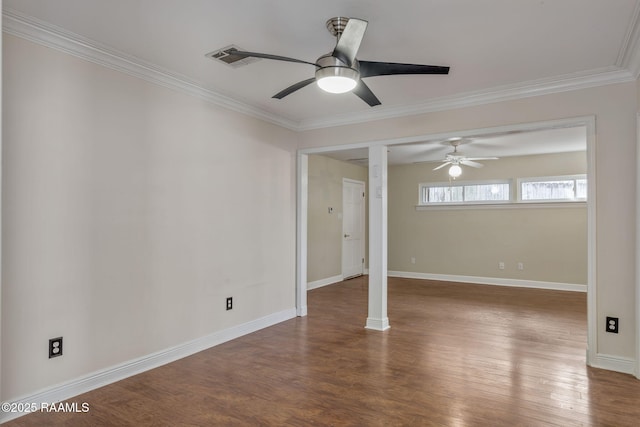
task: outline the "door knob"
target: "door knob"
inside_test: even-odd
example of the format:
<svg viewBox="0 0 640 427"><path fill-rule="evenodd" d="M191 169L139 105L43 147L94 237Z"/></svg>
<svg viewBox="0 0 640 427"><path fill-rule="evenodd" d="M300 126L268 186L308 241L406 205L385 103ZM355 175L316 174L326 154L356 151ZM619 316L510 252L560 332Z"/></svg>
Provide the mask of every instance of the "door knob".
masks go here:
<svg viewBox="0 0 640 427"><path fill-rule="evenodd" d="M349 234L344 234L345 239L346 238L350 236Z"/></svg>

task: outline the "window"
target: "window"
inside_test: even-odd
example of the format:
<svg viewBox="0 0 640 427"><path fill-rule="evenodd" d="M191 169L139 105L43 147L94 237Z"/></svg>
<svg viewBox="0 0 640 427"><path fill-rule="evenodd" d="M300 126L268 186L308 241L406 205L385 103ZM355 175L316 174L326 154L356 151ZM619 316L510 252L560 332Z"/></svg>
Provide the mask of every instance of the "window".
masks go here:
<svg viewBox="0 0 640 427"><path fill-rule="evenodd" d="M570 176L550 177L523 178L518 180L519 186L519 191L518 200L524 202L542 202L565 201L585 201L587 198L587 182L586 175L574 175Z"/></svg>
<svg viewBox="0 0 640 427"><path fill-rule="evenodd" d="M544 203L552 207L552 203L583 202L587 200L587 182L586 175L557 176L517 178L517 188L512 188L512 180L462 181L431 183L420 183L419 188L419 207L438 206L490 205L517 206L517 204L534 204Z"/></svg>
<svg viewBox="0 0 640 427"><path fill-rule="evenodd" d="M469 182L439 183L428 183L420 184L420 205L443 204L505 203L510 201L510 181L506 180L499 180L497 181L479 181Z"/></svg>

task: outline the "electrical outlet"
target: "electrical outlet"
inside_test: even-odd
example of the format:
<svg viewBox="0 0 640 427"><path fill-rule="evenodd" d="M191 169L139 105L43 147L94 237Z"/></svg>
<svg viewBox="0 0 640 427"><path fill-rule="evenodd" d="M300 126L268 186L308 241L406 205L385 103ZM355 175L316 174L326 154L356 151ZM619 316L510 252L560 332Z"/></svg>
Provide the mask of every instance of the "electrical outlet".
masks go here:
<svg viewBox="0 0 640 427"><path fill-rule="evenodd" d="M619 322L619 318L615 317L606 317L606 332L614 333L618 334Z"/></svg>
<svg viewBox="0 0 640 427"><path fill-rule="evenodd" d="M410 260L411 264L416 264L416 259L415 257L411 257Z"/></svg>
<svg viewBox="0 0 640 427"><path fill-rule="evenodd" d="M504 270L505 268L505 263L501 261L498 263L498 267L500 270Z"/></svg>
<svg viewBox="0 0 640 427"><path fill-rule="evenodd" d="M53 358L55 357L62 356L63 352L63 340L62 336L57 338L49 339L49 358Z"/></svg>
<svg viewBox="0 0 640 427"><path fill-rule="evenodd" d="M518 262L517 265L517 269L522 271L523 269L524 271L524 266L523 262Z"/></svg>
<svg viewBox="0 0 640 427"><path fill-rule="evenodd" d="M227 311L232 309L233 307L233 301L232 297L228 297L226 300L226 309Z"/></svg>

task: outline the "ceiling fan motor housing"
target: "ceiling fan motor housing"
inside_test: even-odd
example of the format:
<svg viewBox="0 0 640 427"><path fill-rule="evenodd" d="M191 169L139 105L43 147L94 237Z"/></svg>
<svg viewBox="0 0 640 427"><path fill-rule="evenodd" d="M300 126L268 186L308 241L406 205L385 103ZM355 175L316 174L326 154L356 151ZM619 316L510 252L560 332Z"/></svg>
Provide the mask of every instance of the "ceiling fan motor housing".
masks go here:
<svg viewBox="0 0 640 427"><path fill-rule="evenodd" d="M317 66L316 73L316 79L318 80L325 77L334 76L347 77L357 81L360 75L358 62L355 59L353 66L349 66L336 57L331 54L333 53L329 53L322 56L316 61Z"/></svg>

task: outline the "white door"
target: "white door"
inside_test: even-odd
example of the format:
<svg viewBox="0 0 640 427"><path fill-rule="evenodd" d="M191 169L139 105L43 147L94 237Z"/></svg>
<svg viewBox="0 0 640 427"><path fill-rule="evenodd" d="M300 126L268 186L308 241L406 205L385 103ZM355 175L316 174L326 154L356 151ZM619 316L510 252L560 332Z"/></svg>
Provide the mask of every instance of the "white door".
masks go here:
<svg viewBox="0 0 640 427"><path fill-rule="evenodd" d="M362 275L364 271L364 260L365 238L364 228L365 218L365 182L357 181L347 179L343 179L343 216L342 239L342 273L343 279Z"/></svg>

